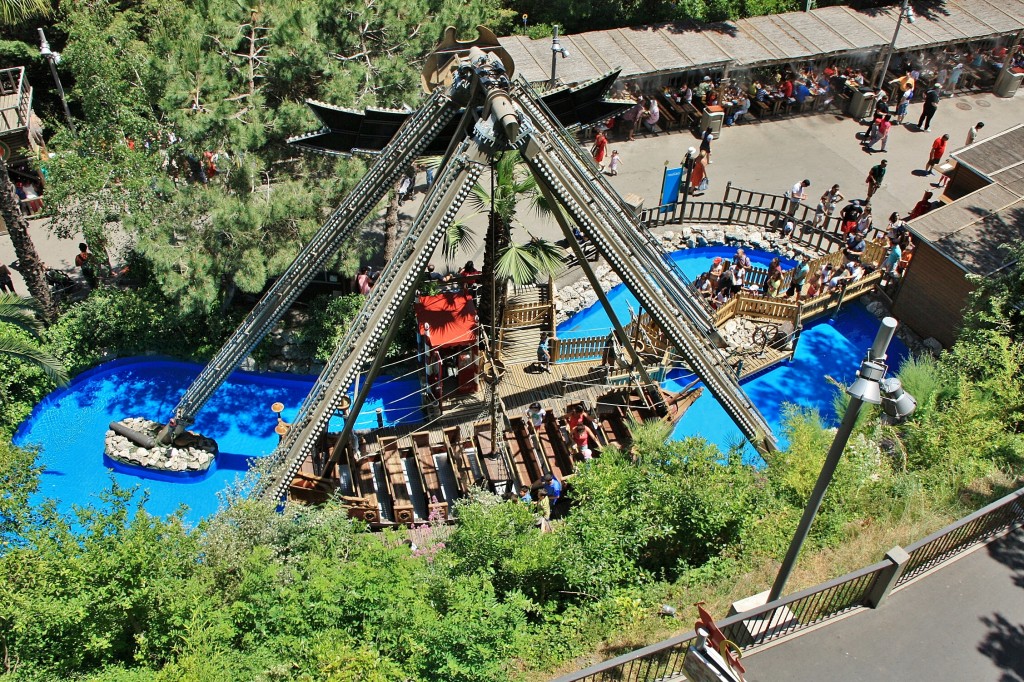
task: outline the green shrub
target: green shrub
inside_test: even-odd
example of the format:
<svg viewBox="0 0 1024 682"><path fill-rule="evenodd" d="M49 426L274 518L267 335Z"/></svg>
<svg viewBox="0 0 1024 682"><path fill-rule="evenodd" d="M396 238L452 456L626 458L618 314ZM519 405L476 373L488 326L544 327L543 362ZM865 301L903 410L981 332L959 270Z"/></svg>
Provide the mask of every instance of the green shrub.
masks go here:
<svg viewBox="0 0 1024 682"><path fill-rule="evenodd" d="M108 288L95 289L86 299L72 306L45 334L46 343L53 354L63 360L70 373L77 373L107 358L149 352L155 352L187 359L200 359L210 356L233 326L236 315L208 317L182 313L173 301L168 301L157 289L147 287L140 290Z"/></svg>

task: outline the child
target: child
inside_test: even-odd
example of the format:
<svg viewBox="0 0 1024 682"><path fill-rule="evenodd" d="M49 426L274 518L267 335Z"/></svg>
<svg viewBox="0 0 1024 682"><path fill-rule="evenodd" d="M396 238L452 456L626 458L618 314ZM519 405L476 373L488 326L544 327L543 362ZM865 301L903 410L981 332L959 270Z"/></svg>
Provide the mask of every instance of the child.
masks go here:
<svg viewBox="0 0 1024 682"><path fill-rule="evenodd" d="M539 429L543 424L546 416L546 412L539 402L534 402L528 408L527 413L534 427Z"/></svg>
<svg viewBox="0 0 1024 682"><path fill-rule="evenodd" d="M550 368L551 358L548 343L549 337L547 333L542 333L537 351L537 363L542 372L550 372Z"/></svg>
<svg viewBox="0 0 1024 682"><path fill-rule="evenodd" d="M823 195L816 207L812 226L816 229L822 228L825 224L827 208L826 197L828 195Z"/></svg>
<svg viewBox="0 0 1024 682"><path fill-rule="evenodd" d="M618 168L621 162L621 159L617 150L613 150L611 154L609 166L609 174L616 177Z"/></svg>
<svg viewBox="0 0 1024 682"><path fill-rule="evenodd" d="M523 485L519 487L519 499L522 503L526 503L528 504L533 502L533 499L531 495L531 490L529 486Z"/></svg>
<svg viewBox="0 0 1024 682"><path fill-rule="evenodd" d="M897 107L896 113L897 119L897 124L902 125L907 114L910 101L914 95L913 88L904 92Z"/></svg>

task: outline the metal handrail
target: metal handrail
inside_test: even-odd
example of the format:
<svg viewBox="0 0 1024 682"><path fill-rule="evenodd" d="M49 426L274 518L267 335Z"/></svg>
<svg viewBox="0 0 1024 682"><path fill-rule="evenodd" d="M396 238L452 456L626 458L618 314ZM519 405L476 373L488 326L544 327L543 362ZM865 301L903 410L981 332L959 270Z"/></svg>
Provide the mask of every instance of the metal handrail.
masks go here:
<svg viewBox="0 0 1024 682"><path fill-rule="evenodd" d="M897 586L901 585L934 567L963 552L982 541L989 539L1001 530L1014 524L1024 523L1024 488L1014 492L910 545L906 549L910 558L901 576L897 582Z"/></svg>
<svg viewBox="0 0 1024 682"><path fill-rule="evenodd" d="M879 574L891 568L893 562L885 559L872 565L742 613L732 615L717 622L719 629L743 651L748 651L861 606L865 606ZM553 682L595 682L603 680L629 681L655 679L682 671L682 661L687 648L697 637L694 630L558 678Z"/></svg>
<svg viewBox="0 0 1024 682"><path fill-rule="evenodd" d="M908 546L909 559L900 564L889 558L834 579L744 612L730 616L716 623L723 633L743 651L748 651L858 608L879 605L878 587L893 578L892 571L900 572L891 586L898 588L928 570L945 563L973 546L991 539L1004 530L1024 525L1024 487ZM689 644L696 640L696 632L690 631L623 655L559 677L553 682L597 682L602 681L637 682L665 677L682 671L682 662Z"/></svg>

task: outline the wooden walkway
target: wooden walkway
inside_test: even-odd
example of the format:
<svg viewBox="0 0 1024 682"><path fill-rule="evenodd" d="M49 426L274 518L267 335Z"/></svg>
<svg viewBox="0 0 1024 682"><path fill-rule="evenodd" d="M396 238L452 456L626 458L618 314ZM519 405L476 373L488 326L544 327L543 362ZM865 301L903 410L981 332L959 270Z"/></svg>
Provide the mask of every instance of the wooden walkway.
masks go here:
<svg viewBox="0 0 1024 682"><path fill-rule="evenodd" d="M507 367L497 387L498 394L510 416L525 411L532 402L540 402L547 410L559 415L564 413L569 404L583 402L589 406L595 404L600 396L611 390L607 384L605 374L597 361L590 361L551 364L550 372L541 371L533 364L520 364Z"/></svg>

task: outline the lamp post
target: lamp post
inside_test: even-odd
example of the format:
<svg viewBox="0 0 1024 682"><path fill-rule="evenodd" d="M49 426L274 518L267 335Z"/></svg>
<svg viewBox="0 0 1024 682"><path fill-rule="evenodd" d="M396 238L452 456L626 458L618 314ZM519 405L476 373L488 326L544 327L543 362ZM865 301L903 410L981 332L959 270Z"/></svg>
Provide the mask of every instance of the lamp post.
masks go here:
<svg viewBox="0 0 1024 682"><path fill-rule="evenodd" d="M876 90L881 88L890 63L891 58L901 27L904 17L906 17L909 23L914 23L915 18L911 7L908 0L903 0L896 26L890 43L887 49L884 64L877 78L877 84L872 85Z"/></svg>
<svg viewBox="0 0 1024 682"><path fill-rule="evenodd" d="M784 589L847 443L850 437L863 403L881 404L887 416L896 420L909 416L916 407L916 401L903 390L898 379L883 379L887 369L885 362L887 349L898 323L893 317L885 317L873 343L860 367L857 380L847 390L850 400L842 422L836 434L797 529L768 597L769 602L778 600Z"/></svg>
<svg viewBox="0 0 1024 682"><path fill-rule="evenodd" d="M52 51L51 50L42 28L37 28L40 39L40 53L48 62L60 99L68 126L73 136L77 137L77 132L66 100L64 91L55 65L60 62L60 54Z"/></svg>
<svg viewBox="0 0 1024 682"><path fill-rule="evenodd" d="M551 76L549 87L553 89L557 84L557 79L556 75L557 67L557 58L560 53L563 59L569 57L569 51L560 44L559 37L559 28L557 24L553 26L553 36L551 49L552 53Z"/></svg>

